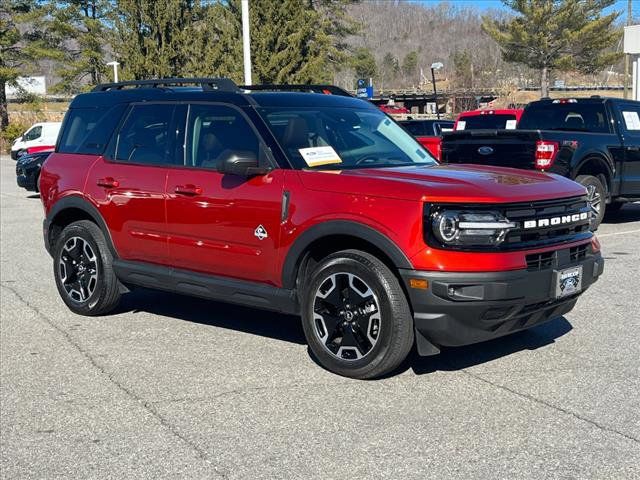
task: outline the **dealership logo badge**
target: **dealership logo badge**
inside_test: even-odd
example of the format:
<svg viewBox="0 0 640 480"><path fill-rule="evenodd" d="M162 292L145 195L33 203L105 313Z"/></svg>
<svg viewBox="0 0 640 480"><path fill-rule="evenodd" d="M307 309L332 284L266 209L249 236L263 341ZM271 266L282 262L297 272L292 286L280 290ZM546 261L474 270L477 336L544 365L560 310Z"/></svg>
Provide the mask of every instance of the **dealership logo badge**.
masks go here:
<svg viewBox="0 0 640 480"><path fill-rule="evenodd" d="M478 153L481 155L489 155L493 153L494 151L495 150L491 147L489 146L483 146L479 148L478 149Z"/></svg>
<svg viewBox="0 0 640 480"><path fill-rule="evenodd" d="M554 217L545 218L534 220L528 220L524 221L524 229L546 227L562 225L569 224L589 219L589 212L579 213L570 215L566 215Z"/></svg>
<svg viewBox="0 0 640 480"><path fill-rule="evenodd" d="M259 240L263 240L268 237L268 234L266 230L263 226L264 225L260 225L255 229L254 234Z"/></svg>

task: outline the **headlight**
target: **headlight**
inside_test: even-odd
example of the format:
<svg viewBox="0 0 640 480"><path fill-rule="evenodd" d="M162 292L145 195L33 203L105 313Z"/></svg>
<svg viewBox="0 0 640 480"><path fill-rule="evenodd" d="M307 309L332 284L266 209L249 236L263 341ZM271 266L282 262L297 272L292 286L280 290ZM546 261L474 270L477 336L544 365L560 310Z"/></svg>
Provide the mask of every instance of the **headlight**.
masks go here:
<svg viewBox="0 0 640 480"><path fill-rule="evenodd" d="M431 222L433 233L442 245L463 247L484 246L498 246L504 239L509 229L517 227L515 223L511 222L500 213L492 211L480 212L475 212L456 210L443 210L433 214Z"/></svg>

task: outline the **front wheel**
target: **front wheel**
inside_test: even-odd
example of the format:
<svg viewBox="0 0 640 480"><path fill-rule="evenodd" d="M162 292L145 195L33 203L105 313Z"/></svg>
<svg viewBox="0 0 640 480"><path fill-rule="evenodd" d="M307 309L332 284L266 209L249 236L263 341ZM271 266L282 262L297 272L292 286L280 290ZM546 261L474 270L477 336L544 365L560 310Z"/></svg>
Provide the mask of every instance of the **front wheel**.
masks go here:
<svg viewBox="0 0 640 480"><path fill-rule="evenodd" d="M396 277L384 263L370 254L355 250L346 250L330 255L319 264L311 274L302 298L303 309L302 316L304 332L311 350L322 366L335 373L352 378L367 379L381 376L397 368L407 356L412 347L414 338L412 315L405 295Z"/></svg>
<svg viewBox="0 0 640 480"><path fill-rule="evenodd" d="M90 221L83 220L69 224L61 233L53 249L54 273L57 288L61 297L70 310L78 314L90 316L108 313L116 307L120 299L120 284L113 271L112 266L113 257L106 242L104 235L98 226Z"/></svg>
<svg viewBox="0 0 640 480"><path fill-rule="evenodd" d="M576 181L585 187L587 191L587 200L589 201L594 216L593 229L595 230L600 224L604 216L605 210L606 190L600 179L594 176L588 175L581 175L576 178Z"/></svg>

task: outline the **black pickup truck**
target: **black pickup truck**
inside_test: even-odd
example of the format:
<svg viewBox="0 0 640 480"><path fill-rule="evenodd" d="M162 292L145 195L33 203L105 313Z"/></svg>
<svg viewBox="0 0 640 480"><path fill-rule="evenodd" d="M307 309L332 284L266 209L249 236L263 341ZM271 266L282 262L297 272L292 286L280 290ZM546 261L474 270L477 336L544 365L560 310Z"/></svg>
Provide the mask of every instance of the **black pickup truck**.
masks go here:
<svg viewBox="0 0 640 480"><path fill-rule="evenodd" d="M592 207L596 215L595 224L599 225L604 215L605 207L611 210L620 208L627 201L640 200L640 102L613 98L592 97L581 99L544 99L530 103L525 109L516 130L463 130L444 134L442 144L442 162L447 163L471 163L540 170L565 176L575 180L586 187Z"/></svg>

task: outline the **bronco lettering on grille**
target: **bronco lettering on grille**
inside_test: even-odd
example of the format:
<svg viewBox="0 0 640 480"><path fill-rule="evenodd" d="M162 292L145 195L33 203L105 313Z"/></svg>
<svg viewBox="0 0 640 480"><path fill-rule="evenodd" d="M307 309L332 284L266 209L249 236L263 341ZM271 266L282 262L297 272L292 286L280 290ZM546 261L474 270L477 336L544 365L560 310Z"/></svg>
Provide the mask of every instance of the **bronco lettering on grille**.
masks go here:
<svg viewBox="0 0 640 480"><path fill-rule="evenodd" d="M545 227L561 225L574 223L585 220L588 220L589 216L589 212L583 212L570 215L566 215L554 217L545 218L534 220L525 220L523 226L524 224L524 229L527 229L539 227Z"/></svg>

